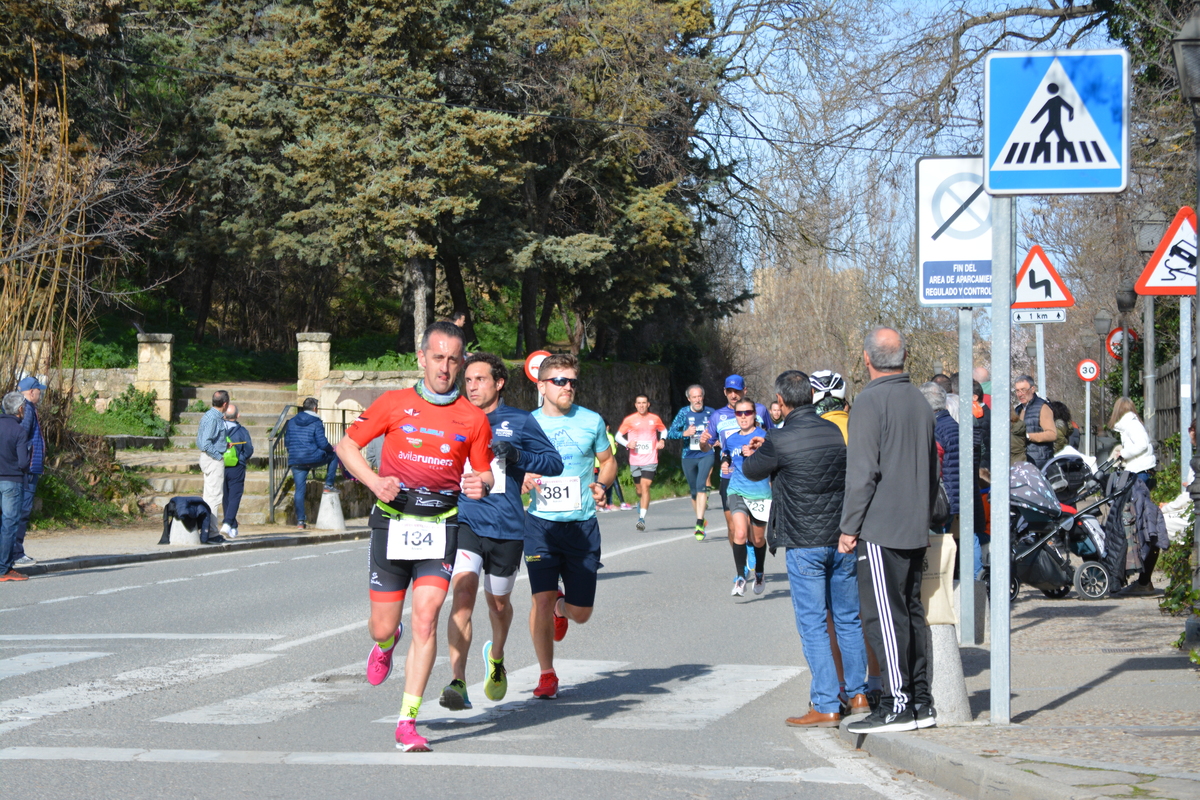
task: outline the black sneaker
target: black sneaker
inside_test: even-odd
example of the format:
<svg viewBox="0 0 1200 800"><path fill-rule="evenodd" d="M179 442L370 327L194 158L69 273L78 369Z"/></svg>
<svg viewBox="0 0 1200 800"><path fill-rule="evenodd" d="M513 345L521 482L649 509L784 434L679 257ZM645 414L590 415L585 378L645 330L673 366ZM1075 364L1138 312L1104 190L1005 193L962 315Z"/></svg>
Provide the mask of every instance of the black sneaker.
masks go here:
<svg viewBox="0 0 1200 800"><path fill-rule="evenodd" d="M917 728L922 729L936 727L937 723L935 708L932 705L918 704L914 706L913 713Z"/></svg>
<svg viewBox="0 0 1200 800"><path fill-rule="evenodd" d="M910 709L905 709L903 713L897 714L878 707L864 718L848 724L847 728L850 732L858 734L912 731L917 728L917 723Z"/></svg>

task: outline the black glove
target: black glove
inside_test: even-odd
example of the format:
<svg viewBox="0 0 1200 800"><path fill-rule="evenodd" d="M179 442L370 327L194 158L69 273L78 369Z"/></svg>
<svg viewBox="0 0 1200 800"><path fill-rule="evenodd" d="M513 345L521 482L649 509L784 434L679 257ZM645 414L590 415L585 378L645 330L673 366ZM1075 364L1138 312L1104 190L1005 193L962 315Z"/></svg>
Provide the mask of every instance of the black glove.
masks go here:
<svg viewBox="0 0 1200 800"><path fill-rule="evenodd" d="M492 441L492 450L495 457L507 464L513 464L517 462L520 456L520 452L511 443Z"/></svg>

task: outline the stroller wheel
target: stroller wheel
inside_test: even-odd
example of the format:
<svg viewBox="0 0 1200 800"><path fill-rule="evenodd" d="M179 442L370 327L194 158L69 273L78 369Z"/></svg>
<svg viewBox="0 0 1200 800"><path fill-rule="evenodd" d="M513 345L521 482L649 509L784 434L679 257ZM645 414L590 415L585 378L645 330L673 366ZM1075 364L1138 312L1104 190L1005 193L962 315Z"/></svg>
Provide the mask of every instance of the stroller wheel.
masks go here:
<svg viewBox="0 0 1200 800"><path fill-rule="evenodd" d="M1092 561L1082 563L1076 570L1074 578L1074 587L1082 598L1090 600L1096 600L1105 597L1109 590L1109 574L1102 564Z"/></svg>
<svg viewBox="0 0 1200 800"><path fill-rule="evenodd" d="M1020 590L1020 581L1015 576L1010 579L1010 603L1016 600Z"/></svg>
<svg viewBox="0 0 1200 800"><path fill-rule="evenodd" d="M1052 599L1060 599L1067 596L1071 590L1072 586L1068 584L1052 591L1042 590L1045 596Z"/></svg>

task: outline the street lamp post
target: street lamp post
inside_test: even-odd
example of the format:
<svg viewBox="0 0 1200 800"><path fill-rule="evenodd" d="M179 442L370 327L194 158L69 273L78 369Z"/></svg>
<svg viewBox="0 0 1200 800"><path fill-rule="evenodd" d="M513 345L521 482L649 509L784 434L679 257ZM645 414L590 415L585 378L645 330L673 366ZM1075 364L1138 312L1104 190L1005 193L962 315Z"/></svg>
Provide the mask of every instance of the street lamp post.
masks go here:
<svg viewBox="0 0 1200 800"><path fill-rule="evenodd" d="M1121 323L1122 334L1121 349L1122 373L1122 396L1128 397L1130 393L1129 386L1129 364L1132 344L1127 323L1127 315L1135 306L1137 297L1133 281L1129 281L1116 291L1116 300Z"/></svg>
<svg viewBox="0 0 1200 800"><path fill-rule="evenodd" d="M1099 353L1100 376L1099 413L1097 419L1102 421L1105 417L1105 381L1104 360L1107 336L1111 329L1112 315L1105 309L1101 309L1093 316L1094 329L1099 339L1100 344Z"/></svg>
<svg viewBox="0 0 1200 800"><path fill-rule="evenodd" d="M1197 195L1200 200L1200 9L1196 9L1172 41L1173 54L1183 99L1191 105L1196 135ZM1200 499L1200 453L1193 453L1191 464L1195 477L1188 490L1195 505ZM1194 536L1192 588L1200 587L1200 536ZM1200 402L1193 405L1193 413L1197 415L1195 422L1200 423ZM1193 354L1189 351L1180 353L1181 363L1185 358L1190 362ZM1196 302L1195 314L1200 315L1200 302ZM1193 329L1200 332L1200 317ZM1184 387L1190 396L1191 387Z"/></svg>
<svg viewBox="0 0 1200 800"><path fill-rule="evenodd" d="M1144 348L1143 367L1143 421L1151 439L1158 440L1156 408L1155 317L1155 303L1153 295L1145 295L1143 299L1143 344ZM1162 237L1168 220L1164 214L1152 208L1145 208L1135 216L1134 224L1138 251L1146 262L1150 258Z"/></svg>

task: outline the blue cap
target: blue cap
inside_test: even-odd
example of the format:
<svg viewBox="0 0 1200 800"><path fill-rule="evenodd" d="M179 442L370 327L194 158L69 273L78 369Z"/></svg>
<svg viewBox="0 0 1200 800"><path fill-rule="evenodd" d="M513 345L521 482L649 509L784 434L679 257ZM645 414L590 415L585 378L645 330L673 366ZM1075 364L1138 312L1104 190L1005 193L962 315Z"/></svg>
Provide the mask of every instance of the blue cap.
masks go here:
<svg viewBox="0 0 1200 800"><path fill-rule="evenodd" d="M31 390L33 389L46 390L47 387L39 382L34 376L28 376L21 379L18 384L18 391L22 392Z"/></svg>
<svg viewBox="0 0 1200 800"><path fill-rule="evenodd" d="M724 386L725 389L734 389L738 391L745 391L745 383L743 377L736 374L734 374L727 377Z"/></svg>

